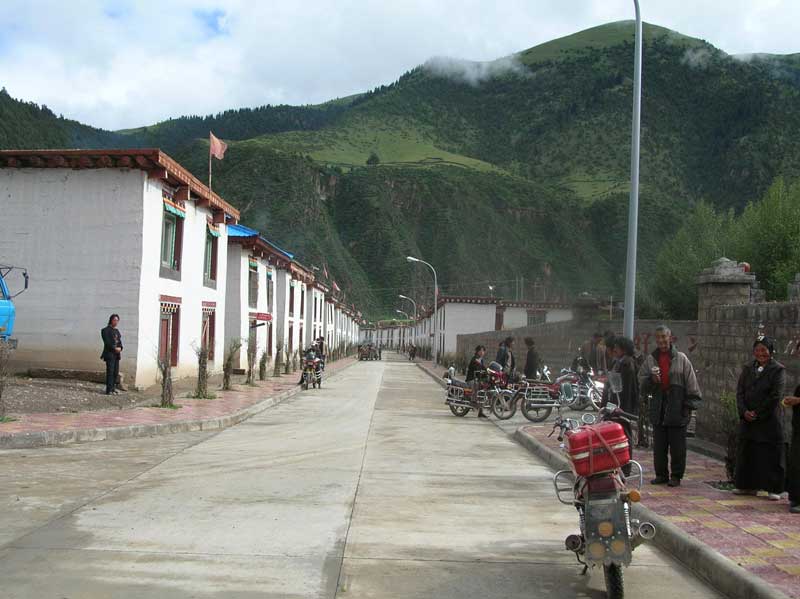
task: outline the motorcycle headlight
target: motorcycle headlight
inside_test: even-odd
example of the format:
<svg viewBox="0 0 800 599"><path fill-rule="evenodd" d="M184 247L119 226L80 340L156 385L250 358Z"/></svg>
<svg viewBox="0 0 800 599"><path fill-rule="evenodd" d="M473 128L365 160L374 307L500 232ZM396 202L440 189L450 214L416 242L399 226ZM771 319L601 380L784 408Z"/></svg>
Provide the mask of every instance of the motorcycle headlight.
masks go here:
<svg viewBox="0 0 800 599"><path fill-rule="evenodd" d="M612 522L608 521L603 521L598 524L598 532L601 537L607 538L612 536L614 532L614 527Z"/></svg>
<svg viewBox="0 0 800 599"><path fill-rule="evenodd" d="M590 556L595 560L599 561L604 559L606 554L606 548L604 544L600 541L596 541L588 544L587 550Z"/></svg>

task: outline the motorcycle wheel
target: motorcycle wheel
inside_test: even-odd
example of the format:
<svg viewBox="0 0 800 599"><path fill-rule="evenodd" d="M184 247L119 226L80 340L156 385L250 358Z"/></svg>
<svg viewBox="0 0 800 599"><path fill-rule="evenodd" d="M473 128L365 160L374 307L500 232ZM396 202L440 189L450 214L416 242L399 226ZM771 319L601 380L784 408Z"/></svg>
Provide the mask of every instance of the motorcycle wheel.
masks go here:
<svg viewBox="0 0 800 599"><path fill-rule="evenodd" d="M552 407L539 407L525 399L523 399L521 409L523 416L531 422L543 422L549 417L552 411Z"/></svg>
<svg viewBox="0 0 800 599"><path fill-rule="evenodd" d="M470 408L462 406L449 405L450 410L455 416L462 417L466 416L470 412Z"/></svg>
<svg viewBox="0 0 800 599"><path fill-rule="evenodd" d="M599 411L601 406L602 398L602 394L595 388L587 389L587 395L586 400L587 400L583 409L591 408L595 411Z"/></svg>
<svg viewBox="0 0 800 599"><path fill-rule="evenodd" d="M303 390L308 390L308 381L306 377L304 376L301 386Z"/></svg>
<svg viewBox="0 0 800 599"><path fill-rule="evenodd" d="M624 581L622 567L617 564L613 564L609 565L604 565L604 575L608 599L624 599Z"/></svg>
<svg viewBox="0 0 800 599"><path fill-rule="evenodd" d="M511 393L497 393L494 398L491 405L491 409L494 415L500 420L507 420L513 417L516 413L517 407L516 395L512 395Z"/></svg>

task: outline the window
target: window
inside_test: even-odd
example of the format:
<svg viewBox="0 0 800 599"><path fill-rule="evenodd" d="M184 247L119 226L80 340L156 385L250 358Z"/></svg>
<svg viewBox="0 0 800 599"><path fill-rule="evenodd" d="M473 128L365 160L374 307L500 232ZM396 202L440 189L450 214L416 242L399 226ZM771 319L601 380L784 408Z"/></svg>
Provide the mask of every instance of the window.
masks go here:
<svg viewBox="0 0 800 599"><path fill-rule="evenodd" d="M259 285L257 264L251 261L249 268L249 285L248 302L250 308L257 308L258 302L258 295Z"/></svg>
<svg viewBox="0 0 800 599"><path fill-rule="evenodd" d="M273 357L273 327L271 322L266 324L268 332L267 349L268 356Z"/></svg>
<svg viewBox="0 0 800 599"><path fill-rule="evenodd" d="M317 320L318 300L316 296L314 296L313 307L313 321L316 322Z"/></svg>
<svg viewBox="0 0 800 599"><path fill-rule="evenodd" d="M267 312L271 314L273 313L274 289L274 282L272 278L272 271L267 271L267 282L266 280L267 288Z"/></svg>
<svg viewBox="0 0 800 599"><path fill-rule="evenodd" d="M294 307L295 287L292 281L290 281L289 294L289 316L292 317L294 316Z"/></svg>
<svg viewBox="0 0 800 599"><path fill-rule="evenodd" d="M305 297L305 289L301 287L300 296L300 312L299 314L300 318L303 318L305 313L304 311Z"/></svg>
<svg viewBox="0 0 800 599"><path fill-rule="evenodd" d="M159 345L158 352L159 360L163 362L169 359L171 366L177 366L178 362L179 331L180 315L180 309L178 305L169 303L161 303L159 334Z"/></svg>
<svg viewBox="0 0 800 599"><path fill-rule="evenodd" d="M201 348L208 350L208 361L214 361L215 337L215 311L203 308L202 316Z"/></svg>
<svg viewBox="0 0 800 599"><path fill-rule="evenodd" d="M545 311L529 311L527 314L527 326L531 327L532 326L546 322L545 321Z"/></svg>
<svg viewBox="0 0 800 599"><path fill-rule="evenodd" d="M206 235L205 251L204 274L204 285L214 288L217 276L217 238L207 230Z"/></svg>
<svg viewBox="0 0 800 599"><path fill-rule="evenodd" d="M293 331L293 325L290 325L288 331L289 336L288 345L288 350L290 355L293 353L294 349L294 345L293 340L294 342Z"/></svg>
<svg viewBox="0 0 800 599"><path fill-rule="evenodd" d="M161 255L161 265L163 269L179 272L180 268L182 248L183 224L183 219L165 210L163 213Z"/></svg>

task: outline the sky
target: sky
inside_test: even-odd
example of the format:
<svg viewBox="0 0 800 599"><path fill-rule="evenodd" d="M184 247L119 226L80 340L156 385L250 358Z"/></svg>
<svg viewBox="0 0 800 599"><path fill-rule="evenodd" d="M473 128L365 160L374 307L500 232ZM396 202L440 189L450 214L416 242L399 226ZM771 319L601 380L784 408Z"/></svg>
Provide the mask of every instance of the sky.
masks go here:
<svg viewBox="0 0 800 599"><path fill-rule="evenodd" d="M16 98L48 105L54 112L107 130L136 127L187 114L211 114L227 109L270 104L311 104L364 91L396 80L401 74L433 57L445 56L481 61L492 60L571 33L608 22L633 18L633 0L159 0L79 0L3 0L0 15L0 85ZM704 39L730 54L763 52L800 53L800 0L641 0L644 20Z"/></svg>

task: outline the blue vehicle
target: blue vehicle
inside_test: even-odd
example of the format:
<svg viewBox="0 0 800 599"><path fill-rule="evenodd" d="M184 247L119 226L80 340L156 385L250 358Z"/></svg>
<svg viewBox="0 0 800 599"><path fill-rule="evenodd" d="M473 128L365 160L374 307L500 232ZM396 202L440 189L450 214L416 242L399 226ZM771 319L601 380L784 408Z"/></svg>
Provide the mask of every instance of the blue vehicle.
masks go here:
<svg viewBox="0 0 800 599"><path fill-rule="evenodd" d="M27 271L23 268L4 265L0 265L0 341L6 342L13 350L17 345L17 340L12 338L15 320L15 307L12 299L17 296L28 288L29 278ZM9 274L16 270L20 270L24 281L24 288L18 292L12 295L8 287L7 282Z"/></svg>

